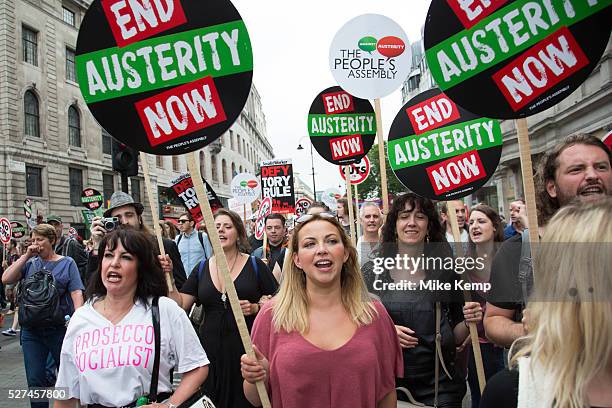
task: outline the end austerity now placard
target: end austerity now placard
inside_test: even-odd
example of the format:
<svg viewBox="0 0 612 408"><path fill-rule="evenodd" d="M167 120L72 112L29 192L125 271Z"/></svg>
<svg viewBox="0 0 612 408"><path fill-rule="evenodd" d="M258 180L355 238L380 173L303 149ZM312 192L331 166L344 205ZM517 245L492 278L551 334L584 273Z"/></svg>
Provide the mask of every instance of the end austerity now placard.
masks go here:
<svg viewBox="0 0 612 408"><path fill-rule="evenodd" d="M124 0L94 0L84 18L79 32L75 63L81 93L97 121L115 138L138 150L159 155L173 155L194 151L207 145L223 134L234 122L243 108L249 95L252 79L253 59L251 45L247 29L238 12L228 0L156 0L147 2Z"/></svg>
<svg viewBox="0 0 612 408"><path fill-rule="evenodd" d="M449 200L466 196L483 186L493 174L500 160L503 140L499 122L494 119L479 117L458 106L438 89L432 89L418 95L406 103L398 113L390 129L388 147L388 157L391 168L399 180L409 189L422 196L435 200Z"/></svg>
<svg viewBox="0 0 612 408"><path fill-rule="evenodd" d="M608 43L612 21L612 1L606 0L432 0L423 34L427 61L433 77L440 88L454 101L470 111L489 117L509 119L529 116L553 106L571 94L590 74L597 65Z"/></svg>

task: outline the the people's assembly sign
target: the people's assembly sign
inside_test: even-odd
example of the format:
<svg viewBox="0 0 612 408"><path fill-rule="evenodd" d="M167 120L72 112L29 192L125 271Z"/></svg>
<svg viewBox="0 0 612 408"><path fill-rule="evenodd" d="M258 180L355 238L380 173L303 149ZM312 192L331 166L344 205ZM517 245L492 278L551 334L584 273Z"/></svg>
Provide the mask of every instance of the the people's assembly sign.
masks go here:
<svg viewBox="0 0 612 408"><path fill-rule="evenodd" d="M606 0L432 0L423 35L428 65L435 81L442 91L463 108L480 115L496 118L518 118L532 115L551 107L570 95L590 74L597 65L609 41L612 18L612 1Z"/></svg>
<svg viewBox="0 0 612 408"><path fill-rule="evenodd" d="M261 174L262 198L270 197L272 200L272 213L293 214L295 211L295 196L293 170L291 160L277 159L272 160L261 162Z"/></svg>
<svg viewBox="0 0 612 408"><path fill-rule="evenodd" d="M229 0L156 0L150 1L94 0L84 18L79 31L75 64L81 92L90 110L101 125L118 140L140 151L162 155L175 155L200 149L222 135L232 125L243 109L251 89L253 62L252 50L247 29L239 14Z"/></svg>

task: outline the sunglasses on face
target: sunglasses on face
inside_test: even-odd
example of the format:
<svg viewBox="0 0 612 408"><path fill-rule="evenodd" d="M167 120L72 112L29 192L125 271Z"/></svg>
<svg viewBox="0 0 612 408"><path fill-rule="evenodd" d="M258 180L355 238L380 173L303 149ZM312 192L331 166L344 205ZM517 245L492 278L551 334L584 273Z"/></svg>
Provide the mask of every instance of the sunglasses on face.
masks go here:
<svg viewBox="0 0 612 408"><path fill-rule="evenodd" d="M186 222L187 222L191 221L187 219L179 219L177 222L180 224L182 224Z"/></svg>
<svg viewBox="0 0 612 408"><path fill-rule="evenodd" d="M332 214L328 212L320 212L322 213L314 214L307 214L303 215L296 220L295 222L298 224L304 223L310 220L316 215L316 216L320 216L322 218L326 218L330 219L337 218Z"/></svg>

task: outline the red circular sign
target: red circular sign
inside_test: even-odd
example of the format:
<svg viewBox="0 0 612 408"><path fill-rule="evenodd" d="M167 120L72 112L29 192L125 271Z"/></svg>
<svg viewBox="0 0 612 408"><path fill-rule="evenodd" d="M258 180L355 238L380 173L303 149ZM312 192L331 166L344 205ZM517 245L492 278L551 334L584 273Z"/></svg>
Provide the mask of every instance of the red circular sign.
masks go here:
<svg viewBox="0 0 612 408"><path fill-rule="evenodd" d="M265 219L267 215L271 214L272 210L272 201L270 197L265 197L262 201L260 205L258 213L256 222L255 235L256 239L262 239L264 233L265 225Z"/></svg>
<svg viewBox="0 0 612 408"><path fill-rule="evenodd" d="M307 213L308 210L312 202L311 200L305 197L303 197L296 201L295 209L295 213L298 218Z"/></svg>
<svg viewBox="0 0 612 408"><path fill-rule="evenodd" d="M370 162L367 156L364 156L360 162L356 164L350 164L350 184L354 185L363 183L367 178L370 172ZM339 166L339 169L342 179L345 180L344 170L344 166Z"/></svg>
<svg viewBox="0 0 612 408"><path fill-rule="evenodd" d="M0 221L0 241L5 245L9 243L12 236L12 228L9 220L5 218L1 218Z"/></svg>

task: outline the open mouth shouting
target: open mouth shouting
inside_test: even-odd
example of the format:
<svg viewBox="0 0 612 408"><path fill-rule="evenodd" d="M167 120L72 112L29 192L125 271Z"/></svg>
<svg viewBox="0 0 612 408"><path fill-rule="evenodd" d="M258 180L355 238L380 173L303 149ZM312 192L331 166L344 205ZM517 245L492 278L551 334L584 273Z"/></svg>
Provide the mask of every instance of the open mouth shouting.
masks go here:
<svg viewBox="0 0 612 408"><path fill-rule="evenodd" d="M121 281L122 277L122 275L116 272L108 272L106 277L106 281L110 283L118 283Z"/></svg>
<svg viewBox="0 0 612 408"><path fill-rule="evenodd" d="M331 260L327 259L323 259L316 261L314 264L317 269L322 272L330 272L332 269L333 263Z"/></svg>
<svg viewBox="0 0 612 408"><path fill-rule="evenodd" d="M596 196L603 195L607 194L603 186L599 184L591 184L584 187L579 190L578 195L579 195L583 197Z"/></svg>

